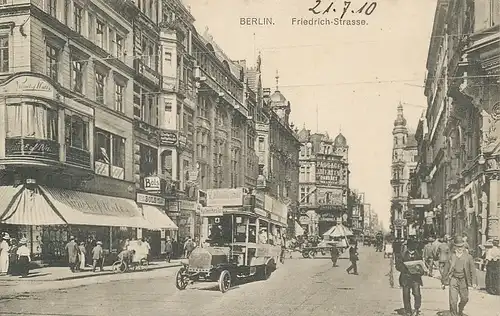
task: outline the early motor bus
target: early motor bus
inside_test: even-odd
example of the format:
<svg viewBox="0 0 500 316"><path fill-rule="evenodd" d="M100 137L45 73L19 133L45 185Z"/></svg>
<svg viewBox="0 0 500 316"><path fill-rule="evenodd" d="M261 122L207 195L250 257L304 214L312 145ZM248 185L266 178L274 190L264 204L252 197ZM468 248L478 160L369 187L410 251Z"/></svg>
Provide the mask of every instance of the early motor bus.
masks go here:
<svg viewBox="0 0 500 316"><path fill-rule="evenodd" d="M278 263L283 257L284 237L287 224L287 206L273 198L266 197L267 206L262 209L255 207L255 195L246 193L243 189L215 189L207 191L207 197L221 195L229 190L237 196L241 195L241 205L235 205L234 197L231 205L225 205L220 200L216 205L207 198L207 207L202 208L200 214L203 218L202 231L202 244L193 251L176 276L176 287L180 290L185 289L188 284L200 281L217 282L221 292L226 292L236 280L252 277L260 279L267 279L276 268Z"/></svg>

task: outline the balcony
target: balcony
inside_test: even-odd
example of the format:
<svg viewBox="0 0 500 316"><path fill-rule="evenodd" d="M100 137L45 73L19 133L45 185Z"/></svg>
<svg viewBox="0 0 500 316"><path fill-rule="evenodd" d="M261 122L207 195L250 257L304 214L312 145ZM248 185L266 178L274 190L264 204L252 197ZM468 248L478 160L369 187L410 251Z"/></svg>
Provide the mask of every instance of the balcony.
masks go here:
<svg viewBox="0 0 500 316"><path fill-rule="evenodd" d="M91 155L89 151L65 145L65 158L60 144L57 141L44 139L24 138L6 138L5 147L5 156L6 160L13 160L12 164L17 164L16 160L18 160L20 164L31 164L25 161L33 161L33 164L52 166L60 166L60 162L68 164L67 165L90 170L92 169L91 159ZM59 158L63 156L62 160Z"/></svg>
<svg viewBox="0 0 500 316"><path fill-rule="evenodd" d="M152 82L155 85L160 85L160 74L155 70L154 70L146 65L143 60L139 59L135 59L134 62L134 69L136 73L137 74Z"/></svg>

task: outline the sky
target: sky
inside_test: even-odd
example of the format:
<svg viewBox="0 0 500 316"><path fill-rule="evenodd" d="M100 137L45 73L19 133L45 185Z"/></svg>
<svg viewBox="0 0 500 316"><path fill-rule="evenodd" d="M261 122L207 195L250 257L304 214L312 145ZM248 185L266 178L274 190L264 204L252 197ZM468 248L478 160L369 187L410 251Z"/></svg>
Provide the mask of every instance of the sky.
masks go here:
<svg viewBox="0 0 500 316"><path fill-rule="evenodd" d="M264 86L275 90L277 69L279 74L279 89L291 103L291 121L299 128L305 126L313 132L326 132L334 138L340 131L348 140L351 177L351 187L365 193L365 200L379 216L385 228L389 226L391 189L390 184L391 171L392 131L397 106L401 101L410 128L415 129L426 104L423 87L426 70L426 61L436 4L436 0L381 0L369 16L350 13L351 9L361 8L366 1L352 0L344 19L365 19L367 25L347 26L334 25L324 26L317 25L305 26L292 25L291 18L339 18L345 1L336 0L332 7L338 11L316 15L307 10L316 4L317 0L182 0L196 19L195 25L199 33L203 33L206 27L216 42L232 60L246 59L248 64L252 65L261 51L263 79ZM242 17L257 18L272 18L274 25L239 25ZM332 1L322 0L317 8L325 10Z"/></svg>

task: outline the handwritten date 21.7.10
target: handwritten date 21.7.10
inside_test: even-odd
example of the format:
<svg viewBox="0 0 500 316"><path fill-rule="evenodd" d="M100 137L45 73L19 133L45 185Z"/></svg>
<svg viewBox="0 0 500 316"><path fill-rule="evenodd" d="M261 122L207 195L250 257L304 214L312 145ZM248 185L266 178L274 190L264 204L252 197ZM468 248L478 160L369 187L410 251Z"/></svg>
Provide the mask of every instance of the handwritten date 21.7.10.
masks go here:
<svg viewBox="0 0 500 316"><path fill-rule="evenodd" d="M370 3L366 2L360 6L351 5L351 1L345 1L342 9L336 7L336 0L325 1L319 0L315 0L315 5L311 6L308 10L316 14L326 14L332 12L338 12L336 11L342 12L340 19L342 19L346 13L370 15L373 13L377 6L377 2L372 2Z"/></svg>

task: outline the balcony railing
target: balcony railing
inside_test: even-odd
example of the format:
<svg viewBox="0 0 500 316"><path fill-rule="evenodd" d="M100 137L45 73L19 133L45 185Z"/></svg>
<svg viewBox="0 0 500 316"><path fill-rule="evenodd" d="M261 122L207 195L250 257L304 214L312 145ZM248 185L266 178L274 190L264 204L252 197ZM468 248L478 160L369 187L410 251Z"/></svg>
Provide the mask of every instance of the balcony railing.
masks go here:
<svg viewBox="0 0 500 316"><path fill-rule="evenodd" d="M25 138L6 138L5 151L5 157L20 157L33 158L46 159L55 161L59 161L60 144L56 141L43 139Z"/></svg>
<svg viewBox="0 0 500 316"><path fill-rule="evenodd" d="M90 153L89 151L69 146L66 146L66 162L74 165L81 166L87 168L91 168Z"/></svg>
<svg viewBox="0 0 500 316"><path fill-rule="evenodd" d="M65 158L60 161L61 146L57 141L44 139L26 138L6 138L5 149L5 157L10 158L35 159L50 160L54 162L65 162L71 165L87 169L92 169L91 159L91 155L89 151L69 146L65 146Z"/></svg>

